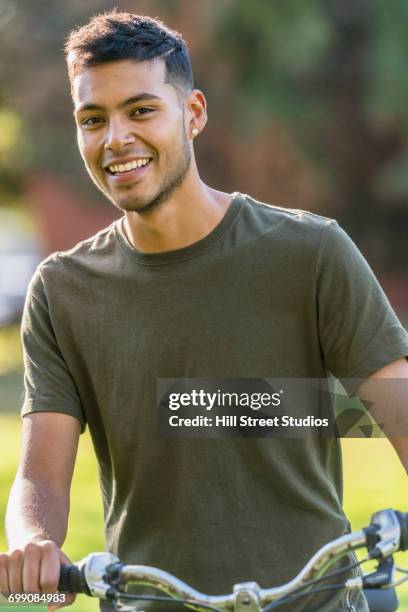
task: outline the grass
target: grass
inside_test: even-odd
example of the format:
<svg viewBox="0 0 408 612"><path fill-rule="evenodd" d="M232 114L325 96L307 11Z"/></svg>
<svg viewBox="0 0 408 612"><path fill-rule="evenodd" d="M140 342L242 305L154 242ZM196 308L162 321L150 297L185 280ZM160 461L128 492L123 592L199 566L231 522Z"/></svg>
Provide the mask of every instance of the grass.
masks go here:
<svg viewBox="0 0 408 612"><path fill-rule="evenodd" d="M81 437L72 489L69 535L63 549L72 560L78 560L93 551L103 551L103 525L100 496L96 477L97 469L89 435L85 434ZM2 484L0 491L0 522L4 525L4 513L9 492L18 462L20 429L21 423L18 415L1 414L0 419L0 444L3 459L0 463L0 480ZM97 600L80 595L70 609L74 612L96 612L98 608ZM41 606L31 607L1 606L0 610L42 611L47 609ZM3 531L0 531L0 550L7 550Z"/></svg>
<svg viewBox="0 0 408 612"><path fill-rule="evenodd" d="M20 339L20 331L19 326L14 325L7 327L0 327L0 376L14 370L16 371L20 369L22 365L22 349Z"/></svg>
<svg viewBox="0 0 408 612"><path fill-rule="evenodd" d="M353 529L358 529L367 524L372 513L383 508L391 507L402 510L407 510L406 475L395 453L386 439L346 439L342 441L343 451L345 482L345 510L352 523ZM91 551L103 550L102 532L103 526L100 497L96 476L97 470L89 435L85 434L81 438L72 491L72 504L70 518L69 534L64 549L70 558L74 560L80 559ZM0 520L3 525L5 506L18 461L20 429L21 423L18 415L5 412L3 403L3 410L0 414L0 445L3 459L0 463ZM70 609L74 612L95 612L98 608L96 600L80 595ZM401 609L408 609L408 589L399 588ZM1 606L1 610L13 610L38 611L46 609L41 607L19 607ZM401 553L395 557L401 565L408 565L406 557ZM0 550L6 550L4 534L0 531ZM0 390L3 390L0 378Z"/></svg>
<svg viewBox="0 0 408 612"><path fill-rule="evenodd" d="M391 508L408 512L407 493L407 476L395 452L389 442L383 438L375 439L346 439L342 441L345 486L344 507L347 515L351 521L353 531L366 526L372 513L381 509ZM408 582L397 589L400 602L400 610L408 610ZM408 556L406 552L394 555L396 565L408 568ZM371 568L367 565L366 570ZM399 573L399 578L403 577Z"/></svg>

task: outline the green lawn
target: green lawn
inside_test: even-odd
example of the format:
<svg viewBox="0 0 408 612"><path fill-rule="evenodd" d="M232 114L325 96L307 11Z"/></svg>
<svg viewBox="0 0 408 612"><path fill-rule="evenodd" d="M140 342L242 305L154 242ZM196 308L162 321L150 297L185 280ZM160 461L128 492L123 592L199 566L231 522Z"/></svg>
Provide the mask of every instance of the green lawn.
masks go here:
<svg viewBox="0 0 408 612"><path fill-rule="evenodd" d="M403 510L408 510L405 473L400 465L394 452L386 440L347 439L343 441L345 473L345 509L352 522L353 529L357 529L367 524L373 511L383 508L392 507ZM100 498L96 478L96 467L89 437L86 433L81 439L72 492L72 507L70 519L69 535L64 549L73 560L81 558L89 552L103 549L102 534L102 523ZM5 504L16 467L18 458L20 419L15 415L1 414L0 419L0 446L2 454L0 465L0 480L2 484L0 492L0 519L3 523ZM97 609L96 601L80 595L71 609L76 612L89 612ZM408 609L408 595L405 590L404 597L400 597L401 601L401 609ZM43 608L30 608L2 607L3 610L42 610ZM0 550L4 550L6 545L2 532L0 535ZM408 565L408 555L405 555L405 565ZM399 563L404 564L404 559L400 559Z"/></svg>
<svg viewBox="0 0 408 612"><path fill-rule="evenodd" d="M103 551L103 525L100 496L96 478L96 465L90 440L89 435L85 434L81 437L72 489L69 534L64 549L72 560L78 560L93 551ZM0 417L0 446L2 457L0 464L0 481L2 485L0 491L0 522L4 525L4 512L9 490L12 482L18 461L20 421L19 416L3 414ZM70 609L76 612L89 612L98 610L97 600L80 595ZM31 607L1 606L0 610L42 611L47 609L42 607ZM7 550L3 530L0 530L0 550Z"/></svg>
<svg viewBox="0 0 408 612"><path fill-rule="evenodd" d="M407 476L395 452L389 442L385 439L346 439L342 441L344 469L345 510L351 521L353 530L357 530L367 525L372 512L382 509L391 508L408 512ZM400 610L408 610L408 582L397 589L400 601ZM408 568L408 552L395 554L396 564ZM399 573L399 578L403 577Z"/></svg>

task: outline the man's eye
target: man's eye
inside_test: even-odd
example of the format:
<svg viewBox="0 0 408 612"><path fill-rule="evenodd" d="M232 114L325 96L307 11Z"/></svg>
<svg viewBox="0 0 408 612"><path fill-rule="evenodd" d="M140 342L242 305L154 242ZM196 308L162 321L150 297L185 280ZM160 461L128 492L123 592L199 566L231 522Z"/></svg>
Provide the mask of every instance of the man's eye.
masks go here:
<svg viewBox="0 0 408 612"><path fill-rule="evenodd" d="M94 116L96 117L88 117L81 121L81 125L85 127L92 127L101 122L102 122L102 119L99 117Z"/></svg>
<svg viewBox="0 0 408 612"><path fill-rule="evenodd" d="M140 107L142 108L135 109L132 113L132 115L140 116L141 115L147 114L154 111L152 110L155 110L147 107Z"/></svg>

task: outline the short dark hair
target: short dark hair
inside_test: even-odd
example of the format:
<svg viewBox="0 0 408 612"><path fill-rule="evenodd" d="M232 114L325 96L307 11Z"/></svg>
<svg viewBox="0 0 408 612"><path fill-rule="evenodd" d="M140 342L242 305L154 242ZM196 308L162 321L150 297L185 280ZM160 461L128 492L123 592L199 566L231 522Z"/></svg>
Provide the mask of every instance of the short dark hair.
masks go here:
<svg viewBox="0 0 408 612"><path fill-rule="evenodd" d="M172 84L179 93L188 93L193 89L194 85L192 68L187 44L180 33L171 29L158 19L120 11L114 10L96 15L86 25L78 27L71 32L66 41L65 50L71 84L75 76L85 68L108 62L131 59L138 61L152 60L160 58L164 60L166 69L165 82Z"/></svg>

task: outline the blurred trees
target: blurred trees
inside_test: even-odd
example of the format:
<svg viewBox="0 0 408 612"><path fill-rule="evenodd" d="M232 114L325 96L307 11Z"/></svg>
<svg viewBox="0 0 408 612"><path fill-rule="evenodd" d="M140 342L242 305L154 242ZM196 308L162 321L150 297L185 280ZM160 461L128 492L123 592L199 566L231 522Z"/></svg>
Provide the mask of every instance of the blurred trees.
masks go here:
<svg viewBox="0 0 408 612"><path fill-rule="evenodd" d="M406 272L407 239L408 227L407 117L403 110L408 91L408 76L404 64L408 43L402 25L408 17L408 4L402 0L386 4L370 0L322 0L305 3L290 0L284 3L239 0L225 4L223 17L216 22L223 60L229 62L233 70L232 87L240 92L233 105L239 126L260 131L278 118L295 140L307 160L320 170L320 176L313 176L321 188L324 180L329 188L319 192L320 199L310 206L302 204L302 194L298 200L299 206L313 209L338 218L378 268ZM274 190L273 173L271 169L269 190ZM271 136L270 147L274 149L274 140Z"/></svg>
<svg viewBox="0 0 408 612"><path fill-rule="evenodd" d="M88 182L85 177L76 148L74 125L63 51L64 41L70 29L94 13L111 7L112 3L90 0L85 4L78 0L54 2L50 0L38 0L34 3L29 0L0 0L1 13L0 20L0 80L1 84L0 95L7 108L18 112L24 121L24 149L17 143L19 161L17 169L22 179L44 170L69 177L77 184L79 175L81 187L86 189Z"/></svg>
<svg viewBox="0 0 408 612"><path fill-rule="evenodd" d="M196 145L202 177L221 189L246 191L264 201L307 209L340 219L378 270L404 270L408 225L407 118L404 107L408 92L408 74L404 68L408 41L404 29L408 16L408 4L403 0L393 0L385 5L379 0L313 0L309 2L248 0L129 0L114 3L121 9L158 16L183 33L190 44L198 87L207 92L210 123ZM48 0L0 0L0 158L0 181L11 191L21 189L26 178L46 171L58 175L101 206L101 199L86 176L76 149L71 106L62 49L65 36L74 25L86 22L93 13L110 8L115 4L102 0L55 2ZM12 136L1 137L3 124L11 125Z"/></svg>

